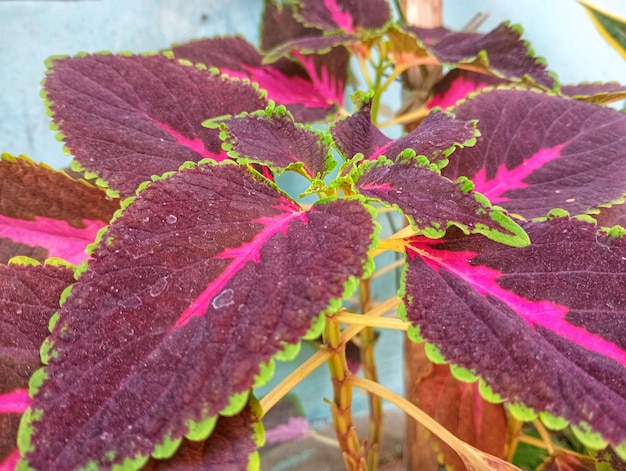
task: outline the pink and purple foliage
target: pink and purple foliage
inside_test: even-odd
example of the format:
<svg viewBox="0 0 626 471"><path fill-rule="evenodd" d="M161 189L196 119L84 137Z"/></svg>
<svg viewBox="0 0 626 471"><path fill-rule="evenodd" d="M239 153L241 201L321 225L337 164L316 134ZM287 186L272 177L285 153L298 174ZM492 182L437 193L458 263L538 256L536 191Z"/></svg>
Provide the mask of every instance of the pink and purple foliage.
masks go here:
<svg viewBox="0 0 626 471"><path fill-rule="evenodd" d="M21 414L28 408L32 401L28 394L29 377L42 366L39 355L40 346L49 334L48 323L57 308L60 295L67 285L73 282L72 270L65 266L37 265L26 266L15 264L0 266L0 362L0 469L12 470L19 459L19 451L15 442Z"/></svg>
<svg viewBox="0 0 626 471"><path fill-rule="evenodd" d="M150 454L154 442L169 431L177 437L185 433L188 420L198 421L217 414L228 405L229 395L245 393L254 383L259 367L288 344L296 343L332 299L341 299L348 279L362 276L373 227L370 213L358 201L336 200L303 211L259 176L233 164L192 167L148 186L106 232L91 254L92 259L60 311L60 319L51 338L55 352L47 367L49 377L30 409L44 412L31 441L39 452L28 457L35 467L68 468L86 464L90 457L102 456L111 445L124 456ZM73 439L63 444L45 445L62 422ZM107 430L111 440L90 442L89 437L98 430ZM114 411L128 409L133 401L124 421ZM68 422L63 419L78 408L82 411ZM247 328L256 317L254 332ZM75 453L76 446L84 450L79 457ZM96 380L107 376L106 384Z"/></svg>
<svg viewBox="0 0 626 471"><path fill-rule="evenodd" d="M626 229L612 225L622 222L626 179L626 115L593 103L624 92L619 85L582 85L562 89L520 38L519 30L504 24L485 35L405 27L402 32L411 49L455 68L436 88L430 106L448 108L431 112L415 130L395 140L386 136L372 123L373 94L357 93L357 110L320 130L301 123L327 118L342 106L350 51L364 51L386 34L390 10L383 0L301 0L292 6L267 1L260 51L241 38L217 38L186 43L160 55L88 55L52 59L45 86L47 104L78 169L108 192L21 159L3 156L0 184L4 193L18 196L0 200L0 249L7 258L36 250L78 265L74 270L51 263L36 266L22 258L0 267L0 469L13 469L18 461L37 469L107 468L124 463L133 469L244 469L259 443L261 410L249 390L265 380L263 368L302 339L317 318L336 312L372 270L371 254L379 245L375 206L394 208L407 220L414 235L390 241L404 249L405 263L399 294L408 323L447 361L471 371L508 403L520 404L598 434L614 447L626 443ZM321 199L311 206L302 206L273 182L274 174L291 171L304 175ZM342 167L332 178L334 149ZM389 42L392 53L404 54L408 48ZM14 445L21 413L20 451ZM468 66L491 75L461 71Z"/></svg>

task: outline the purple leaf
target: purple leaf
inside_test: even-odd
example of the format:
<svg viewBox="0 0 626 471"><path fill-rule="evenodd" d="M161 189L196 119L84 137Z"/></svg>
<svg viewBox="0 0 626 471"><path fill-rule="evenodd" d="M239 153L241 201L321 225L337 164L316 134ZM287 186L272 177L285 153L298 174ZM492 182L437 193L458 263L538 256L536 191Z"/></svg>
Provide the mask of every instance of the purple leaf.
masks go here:
<svg viewBox="0 0 626 471"><path fill-rule="evenodd" d="M303 55L307 55L318 54L323 55L340 46L347 46L358 43L362 40L357 34L349 34L345 35L332 35L309 37L298 38L285 42L268 52L263 59L265 63L270 64L290 54L302 61Z"/></svg>
<svg viewBox="0 0 626 471"><path fill-rule="evenodd" d="M445 38L451 35L455 34L455 32L447 28L443 27L435 27L431 28L409 25L406 28L406 30L411 32L416 37L424 44L430 45L434 45L438 43Z"/></svg>
<svg viewBox="0 0 626 471"><path fill-rule="evenodd" d="M456 68L449 72L434 86L433 91L434 95L427 105L427 108L431 109L437 107L444 109L454 105L459 101L467 97L470 93L486 87L490 85L509 83L505 80L489 75Z"/></svg>
<svg viewBox="0 0 626 471"><path fill-rule="evenodd" d="M113 189L126 196L132 195L140 183L150 180L151 176L175 170L186 161L198 161L207 157L219 161L227 157L222 151L217 131L202 127L201 123L206 119L266 108L267 102L257 90L241 82L235 82L198 68L181 64L162 55L142 56L92 55L51 60L49 73L44 86L50 109L68 147L81 169L95 173Z"/></svg>
<svg viewBox="0 0 626 471"><path fill-rule="evenodd" d="M481 93L457 105L453 110L458 119L478 119L478 127L482 136L475 147L459 149L450 159L450 163L441 173L451 179L463 175L472 179L478 191L487 196L491 202L502 206L510 212L519 214L528 219L545 216L552 208L560 207L573 214L581 214L603 204L608 204L626 194L626 115L611 109L573 100L532 91L498 89Z"/></svg>
<svg viewBox="0 0 626 471"><path fill-rule="evenodd" d="M447 35L442 29L436 29L434 33L428 31L423 28L419 28L408 26L404 30L415 38L417 43L413 48L413 54L422 55L424 49L441 63L453 65L461 68L466 67L477 68L500 78L517 82L530 82L549 89L556 87L557 83L552 75L546 69L543 59L535 57L533 52L521 38L521 27L503 23L487 34L468 32L459 33L450 31ZM401 34L396 33L396 43L400 44Z"/></svg>
<svg viewBox="0 0 626 471"><path fill-rule="evenodd" d="M626 292L623 288L626 277L626 239L623 231L610 234L599 232L595 225L575 219L555 217L541 223L527 223L523 225L533 243L525 248L505 247L483 238L450 233L444 241L416 238L410 243L403 293L407 317L419 330L421 336L438 347L446 360L475 372L504 400L523 404L537 412L546 411L573 424L586 424L614 445L626 441L626 328L621 321L626 313Z"/></svg>
<svg viewBox="0 0 626 471"><path fill-rule="evenodd" d="M317 121L336 111L337 107L343 103L343 92L347 78L348 52L342 49L336 49L325 56L328 60L323 63L313 58L307 58L303 61L306 67L292 61L280 61L275 64L263 65L261 55L251 45L241 38L219 38L195 41L175 46L172 50L177 58L188 60L194 63L218 68L220 72L235 78L246 78L259 84L262 89L266 90L270 99L287 107L298 121L305 122ZM266 107L262 106L247 111L252 111ZM243 57L238 61L232 57ZM215 113L214 117L221 116Z"/></svg>
<svg viewBox="0 0 626 471"><path fill-rule="evenodd" d="M384 0L326 0L322 2L314 0L298 0L296 17L307 26L313 26L325 30L341 29L347 32L353 32L363 29L375 29L382 28L390 19L389 4Z"/></svg>
<svg viewBox="0 0 626 471"><path fill-rule="evenodd" d="M445 160L457 147L473 145L478 135L473 122L467 122L454 119L452 114L437 112L431 114L412 132L396 140L392 140L384 135L371 121L371 104L367 96L359 109L352 115L333 124L331 134L338 149L347 161L359 152L368 160L374 160L382 155L394 161L405 149L410 149L418 156L425 156L431 161Z"/></svg>
<svg viewBox="0 0 626 471"><path fill-rule="evenodd" d="M259 421L260 409L255 399L251 397L252 404L248 404L240 413L230 417L219 417L215 429L208 440L201 442L184 439L180 447L172 458L165 461L152 459L142 470L146 471L196 471L211 470L246 471L251 468L249 463L258 460L257 447L262 444L262 427Z"/></svg>
<svg viewBox="0 0 626 471"><path fill-rule="evenodd" d="M326 134L314 131L307 127L294 122L292 117L283 106L276 107L271 104L267 110L239 116L218 122L221 130L220 137L224 142L223 147L230 157L237 159L239 163L245 163L252 162L261 164L281 172L288 168L300 173L310 179L321 177L331 170L334 162L330 152L330 140Z"/></svg>
<svg viewBox="0 0 626 471"><path fill-rule="evenodd" d="M86 258L85 247L94 240L98 231L108 223L114 212L119 206L118 201L107 196L103 190L93 187L85 182L73 180L64 173L55 171L44 165L38 165L25 157L17 158L4 153L0 162L0 192L7 197L0 199L0 259L4 264L12 257L20 255L33 257L40 261L50 257L60 257L76 265Z"/></svg>
<svg viewBox="0 0 626 471"><path fill-rule="evenodd" d="M21 416L30 404L27 388L31 374L41 366L39 350L46 337L49 335L48 324L50 318L58 308L58 302L61 292L74 281L72 270L65 266L42 265L33 265L32 260L28 266L15 263L8 265L0 265L0 469L13 469L19 457L19 453L16 446L17 431Z"/></svg>
<svg viewBox="0 0 626 471"><path fill-rule="evenodd" d="M374 162L364 162L359 168L356 185L360 193L369 198L374 198L383 203L400 209L408 219L414 229L421 230L430 237L442 237L450 225L456 225L467 233L479 233L505 244L517 246L527 245L529 241L523 230L515 223L499 211L492 208L488 201L479 195L471 192L471 184L467 187L464 180L454 183L426 167L420 166L411 161L400 161L393 163L385 158Z"/></svg>
<svg viewBox="0 0 626 471"><path fill-rule="evenodd" d="M605 104L626 99L626 86L615 82L607 83L583 83L575 85L565 85L561 86L561 93L565 95L573 97L580 100L598 104Z"/></svg>
<svg viewBox="0 0 626 471"><path fill-rule="evenodd" d="M31 408L32 436L27 460L35 468L54 469L76 468L92 461L103 467L130 457L147 456L166 435L176 439L188 432L188 422L214 416L228 406L231 395L245 395L254 382L260 366L287 345L297 343L320 313L332 307L355 288L355 278L363 277L374 229L371 213L357 200L331 200L305 211L247 168L227 164L193 166L147 186L121 216L114 221L95 248L90 261L60 311L60 320L48 342L52 346L45 378Z"/></svg>
<svg viewBox="0 0 626 471"><path fill-rule="evenodd" d="M267 52L283 43L299 37L314 36L320 36L321 32L316 28L310 28L305 26L294 18L294 13L292 5L288 3L284 3L277 0L265 0L260 33L260 49ZM289 64L288 60L285 65ZM296 65L294 62L290 64Z"/></svg>
<svg viewBox="0 0 626 471"><path fill-rule="evenodd" d="M307 91L306 87L294 88L295 83L287 87L273 87L272 92L272 97L277 93L283 94L283 98L275 101L286 105L297 121L308 123L323 120L336 113L338 107L343 105L344 89L348 79L348 65L351 57L344 47L338 47L324 54L306 58L300 55L301 62L283 58L268 65L267 55L263 58L265 70L276 69L286 76L292 76L299 75L311 81L312 85L316 90L315 95L323 95L318 103L309 103L313 94ZM321 36L323 32L314 28L308 28L296 21L293 15L292 5L279 3L273 0L268 0L265 4L261 29L261 37L260 44L261 50L268 52L284 43L300 38ZM294 90L300 90L295 96Z"/></svg>

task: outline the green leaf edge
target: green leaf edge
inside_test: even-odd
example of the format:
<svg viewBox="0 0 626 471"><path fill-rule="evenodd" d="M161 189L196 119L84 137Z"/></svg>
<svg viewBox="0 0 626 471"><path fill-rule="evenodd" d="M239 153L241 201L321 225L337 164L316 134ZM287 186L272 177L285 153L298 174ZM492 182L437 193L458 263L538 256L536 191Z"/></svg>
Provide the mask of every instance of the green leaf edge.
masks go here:
<svg viewBox="0 0 626 471"><path fill-rule="evenodd" d="M252 112L244 112L232 117L221 117L205 120L202 124L207 128L220 130L219 137L222 141L222 148L229 156L240 164L249 164L254 163L266 166L280 175L287 171L293 171L301 175L310 181L317 179L322 179L335 168L336 164L332 156L332 139L327 132L313 129L311 125L296 122L292 115L284 105L278 105L270 99L268 105L264 110L259 110ZM268 118L289 118L297 129L313 135L317 138L318 145L325 150L326 156L324 164L324 170L316 175L312 175L306 171L304 162L299 161L293 162L285 166L280 166L268 160L258 159L248 155L243 155L233 149L234 143L234 138L225 120L232 119L244 119L254 117L261 119Z"/></svg>
<svg viewBox="0 0 626 471"><path fill-rule="evenodd" d="M303 37L294 39L281 44L263 54L262 61L262 65L268 65L276 62L284 57L288 57L295 50L304 55L325 55L335 48L341 46L347 47L353 44L358 43L364 39L356 35L356 33L349 33L353 36L349 37L344 35L343 40L340 36L336 36L337 39L332 46L328 46L316 50L307 48L300 48L296 47L298 41L304 39ZM330 36L330 34L324 34L324 36L320 36L320 38Z"/></svg>
<svg viewBox="0 0 626 471"><path fill-rule="evenodd" d="M344 284L343 295L339 298L330 300L328 308L324 310L312 322L312 326L307 333L318 331L324 326L320 318L341 308L343 301L351 296L357 289L361 278L351 277ZM18 433L18 440L22 445L20 449L22 455L30 451L33 428L31 424L42 417L43 411L35 417L29 407L22 417ZM188 421L189 432L185 436L191 440L203 440L209 438L217 421L217 415L195 421ZM250 389L230 396L229 403L219 414L224 416L233 415L241 411L250 396ZM341 199L358 200L372 216L372 231L369 250L373 249L378 243L379 224L376 220L377 211L360 196ZM301 341L295 344L286 344L284 350L275 354L272 359L291 361L301 349ZM31 377L29 388L30 398L34 397L47 375L44 368L39 368ZM126 471L136 471L149 459L149 455L126 458L119 469ZM171 451L175 444L179 446L181 442L166 435L160 444L155 444L152 453L160 454ZM180 171L201 165L238 165L232 161L216 162L210 159L204 159L199 162L184 162L178 170ZM363 266L363 278L370 277L374 271L373 258L368 254ZM136 195L122 200L121 209L114 214L111 223L121 216L126 208L135 200ZM96 241L90 246L93 251L101 242L108 226L99 231ZM167 179L178 172L168 172L160 176L154 176L153 181ZM262 372L262 381L270 381L269 372L274 372L271 366ZM291 198L276 185L264 179L264 183L269 185L286 197ZM143 182L136 191L137 196L152 182ZM55 353L51 345L45 349L46 358L50 358ZM75 268L82 273L87 269L87 261ZM317 206L340 198L328 198L316 202ZM65 301L71 292L71 285L63 291ZM247 166L243 166L257 179L260 175ZM19 463L28 466L22 457ZM251 458L250 463L254 464L256 458ZM262 371L265 365L260 365Z"/></svg>
<svg viewBox="0 0 626 471"><path fill-rule="evenodd" d="M206 71L227 81L243 83L254 88L260 98L267 99L267 91L260 89L258 84L247 79L234 78L222 73L216 68L210 68L201 63L193 63L187 60L176 59L171 50L166 50L159 52L146 52L138 54L127 51L122 51L117 53L113 53L109 51L102 51L95 53L79 52L73 56L67 55L53 55L48 57L45 61L45 76L51 75L54 71L54 61L74 57L83 57L96 55L141 56L150 56L161 55L184 66L194 67L199 70ZM70 164L71 170L75 172L83 175L86 180L93 180L96 186L105 190L107 195L112 198L120 198L120 194L118 190L111 188L109 182L101 177L97 172L89 171L77 160L73 158ZM41 83L42 87L40 95L44 102L45 112L52 120L50 123L50 129L56 132L55 137L57 141L63 142L65 137L63 133L59 131L58 125L54 120L54 114L51 108L53 101L49 99L45 86L45 77ZM69 156L73 156L71 151L67 146L63 146L63 152ZM147 182L150 183L151 179L139 185L140 186Z"/></svg>
<svg viewBox="0 0 626 471"><path fill-rule="evenodd" d="M491 68L488 54L486 50L482 49L475 55L464 58L455 62L443 62L429 47L410 31L400 29L399 32L415 39L419 48L442 65L455 68L454 67L462 69L472 65L472 71L477 66L482 68L484 73L509 81L515 84L531 86L543 90L549 90L543 85L539 85L530 75L525 74L521 77L507 76L498 70ZM546 66L547 62L542 56L536 56L530 44L530 42L521 38L523 34L524 30L522 26L517 24L511 24L508 20L499 24L504 25L520 35L520 41L524 44L526 51L526 57L533 59L539 64ZM553 79L554 84L550 91L556 92L560 89L560 85L558 77L553 71L546 70L547 74Z"/></svg>
<svg viewBox="0 0 626 471"><path fill-rule="evenodd" d="M434 344L429 342L422 337L419 326L409 324L407 331L407 338L414 343L424 342L426 356L433 364L448 364L454 377L460 381L468 383L472 383L478 380L478 389L481 396L485 401L496 404L504 402L512 416L518 420L525 421L531 421L538 418L548 429L558 431L570 426L577 439L590 450L599 450L604 448L609 444L598 432L594 432L587 423L575 424L560 416L555 416L548 411L536 411L513 399L508 401L493 390L491 386L482 378L475 373L446 359L439 348ZM406 291L405 281L408 264L404 263L400 285L397 295L399 299L403 301ZM617 445L611 444L620 458L626 460L626 442ZM397 317L406 322L410 322L407 316L405 303L402 301L397 310ZM567 211L557 208L552 217L570 217ZM617 237L626 237L626 229L620 226L615 226ZM571 217L586 222L595 222L585 215Z"/></svg>
<svg viewBox="0 0 626 471"><path fill-rule="evenodd" d="M487 198L482 194L473 190L474 184L467 178L462 176L452 183L460 187L461 191L465 193L472 192L474 199L481 207L477 211L483 210L489 214L490 218L502 228L508 231L513 235L506 234L495 229L491 229L482 223L476 223L471 230L467 225L451 220L447 221L445 227L439 227L439 223L429 225L422 228L418 226L413 217L407 214L396 204L391 204L378 198L366 198L369 200L377 202L383 206L393 208L405 217L413 229L426 237L433 239L439 239L445 236L447 229L453 226L459 228L465 235L472 234L480 234L496 242L513 247L524 247L530 245L529 237L519 224L505 214L505 210L497 206L493 206ZM391 165L395 163L382 154L375 161L363 161L360 166L353 170L354 174L351 178L353 192L358 192L358 180L370 167ZM427 168L440 176L439 172L433 169L431 164L427 166L421 165L419 159L416 164Z"/></svg>

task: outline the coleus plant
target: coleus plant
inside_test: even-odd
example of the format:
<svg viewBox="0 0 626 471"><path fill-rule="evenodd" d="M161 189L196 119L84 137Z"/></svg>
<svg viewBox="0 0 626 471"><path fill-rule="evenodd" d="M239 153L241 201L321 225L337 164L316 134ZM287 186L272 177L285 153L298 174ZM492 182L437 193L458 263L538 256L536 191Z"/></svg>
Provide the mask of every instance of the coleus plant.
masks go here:
<svg viewBox="0 0 626 471"><path fill-rule="evenodd" d="M330 408L347 469L376 469L382 419L381 397L393 402L429 429L442 460L458 469L516 469L510 458L520 440L548 449L544 469L591 469L585 466L617 467L626 454L626 230L622 227L626 189L626 115L603 105L626 96L626 88L618 84L561 85L520 38L520 29L504 23L487 35L410 27L394 20L385 0L277 3L267 0L262 21L260 51L240 37L195 40L158 54L89 54L51 58L43 92L54 125L83 181L20 157L3 155L1 212L0 469L258 469L263 415L305 375L327 362L334 390ZM406 330L410 340L423 343L429 364L436 366L410 402L376 382L373 327ZM382 94L406 69L440 63L451 69L436 86L425 109L382 123L378 122ZM277 361L293 360L301 340L321 337L321 349L259 401L251 392L269 381ZM389 251L402 254L402 278L396 294L384 300L371 296L373 283L388 282L374 266ZM370 393L372 421L367 441L357 437L350 408L353 387ZM361 68L366 90L353 93L354 111L346 105L350 58ZM344 353L348 340L360 335L362 376L349 371ZM287 173L309 183L302 196L289 194L279 186ZM407 225L393 234L382 233L379 215L393 213ZM412 131L394 140L379 130L387 123L411 123ZM541 440L511 432L521 422L532 422ZM484 439L484 427L492 427L497 437Z"/></svg>

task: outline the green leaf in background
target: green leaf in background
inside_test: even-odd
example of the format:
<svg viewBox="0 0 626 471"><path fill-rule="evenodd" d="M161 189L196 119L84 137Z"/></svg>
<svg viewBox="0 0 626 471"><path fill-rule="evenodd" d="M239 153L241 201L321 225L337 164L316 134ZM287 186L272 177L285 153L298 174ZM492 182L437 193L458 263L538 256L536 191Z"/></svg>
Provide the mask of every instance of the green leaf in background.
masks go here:
<svg viewBox="0 0 626 471"><path fill-rule="evenodd" d="M626 59L626 19L622 18L616 16L601 10L596 7L589 4L583 0L578 0L585 9L591 18L594 24L606 41L612 46Z"/></svg>

